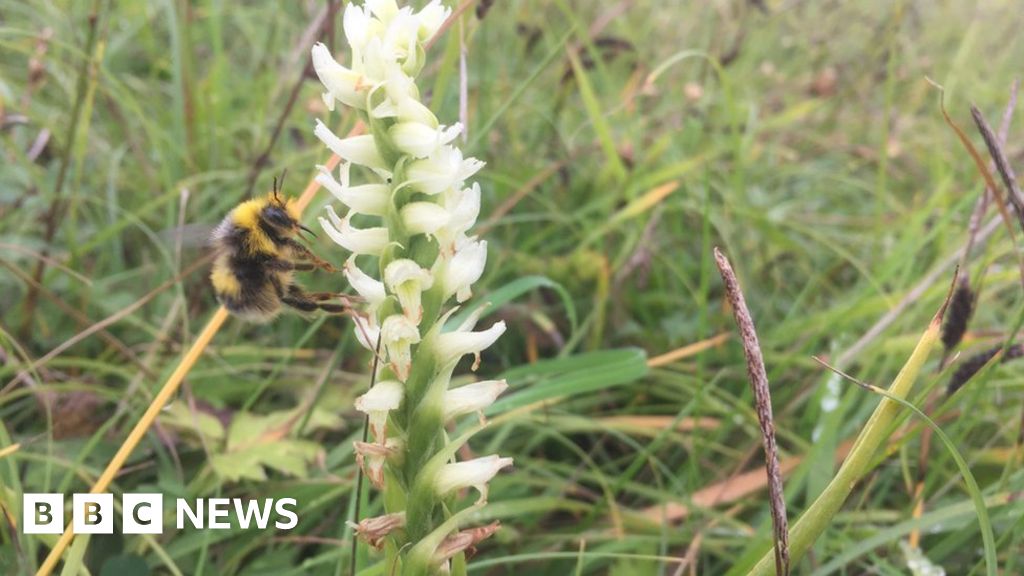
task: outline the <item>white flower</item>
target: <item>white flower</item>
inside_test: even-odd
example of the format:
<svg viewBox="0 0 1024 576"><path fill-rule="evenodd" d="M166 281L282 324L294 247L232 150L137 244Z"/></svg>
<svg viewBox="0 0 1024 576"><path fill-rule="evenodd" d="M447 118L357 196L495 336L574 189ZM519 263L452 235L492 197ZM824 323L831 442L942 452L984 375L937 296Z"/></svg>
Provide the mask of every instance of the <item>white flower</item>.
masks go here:
<svg viewBox="0 0 1024 576"><path fill-rule="evenodd" d="M420 334L415 324L404 315L396 314L390 316L383 321L381 336L382 343L387 349L389 362L397 377L403 382L407 379L411 368L411 345L420 342Z"/></svg>
<svg viewBox="0 0 1024 576"><path fill-rule="evenodd" d="M359 135L342 139L337 136L318 119L313 133L330 149L342 159L375 169L382 170L388 169L376 146L372 135Z"/></svg>
<svg viewBox="0 0 1024 576"><path fill-rule="evenodd" d="M411 75L419 72L418 47L418 33L420 25L418 19L414 16L409 8L403 8L396 13L388 24L387 28L382 38L383 43L387 50L392 54L395 61L400 62L402 71Z"/></svg>
<svg viewBox="0 0 1024 576"><path fill-rule="evenodd" d="M466 324L453 331L440 333L436 335L435 350L439 366L446 366L453 362L457 362L463 355L474 354L476 359L473 365L473 370L479 365L479 352L493 344L506 330L505 321L499 321L486 330L475 332Z"/></svg>
<svg viewBox="0 0 1024 576"><path fill-rule="evenodd" d="M513 458L501 458L496 455L491 455L471 460L447 464L442 467L435 478L435 489L439 495L445 495L462 488L473 487L479 491L480 497L476 503L481 504L486 502L488 489L487 484L497 473L501 469L512 464Z"/></svg>
<svg viewBox="0 0 1024 576"><path fill-rule="evenodd" d="M389 71L398 67L395 54L385 45L379 35L369 37L363 48L360 59L352 65L354 69L363 73L369 78L382 79L380 83L374 82L375 87L380 86L385 87L388 83Z"/></svg>
<svg viewBox="0 0 1024 576"><path fill-rule="evenodd" d="M462 303L472 295L471 286L480 278L486 265L487 251L487 242L473 239L468 239L457 248L454 256L445 264L442 280L444 298L446 299L454 294L458 302Z"/></svg>
<svg viewBox="0 0 1024 576"><path fill-rule="evenodd" d="M349 69L341 65L334 59L325 45L318 42L311 50L312 63L315 71L322 84L327 88L330 96L348 106L358 109L366 109L366 97L371 86L360 73ZM333 110L333 101L329 107Z"/></svg>
<svg viewBox="0 0 1024 576"><path fill-rule="evenodd" d="M417 15L419 19L419 37L420 41L427 42L434 36L451 13L451 9L441 4L440 0L431 0Z"/></svg>
<svg viewBox="0 0 1024 576"><path fill-rule="evenodd" d="M386 184L368 184L356 186L349 186L351 162L345 162L339 170L340 182L333 177L326 167L317 165L319 172L315 180L322 185L336 198L352 210L361 214L380 216L386 214L390 198L390 187Z"/></svg>
<svg viewBox="0 0 1024 576"><path fill-rule="evenodd" d="M471 187L460 190L456 189L450 190L444 194L444 205L451 215L450 221L447 226L447 232L454 237L467 231L475 224L479 214L481 203L481 191L478 183L473 183Z"/></svg>
<svg viewBox="0 0 1024 576"><path fill-rule="evenodd" d="M402 122L417 122L435 129L439 124L435 115L419 99L418 90L413 78L407 75L399 68L393 66L387 72L387 81L381 86L385 93L385 98L370 111L371 115L376 118L394 118Z"/></svg>
<svg viewBox="0 0 1024 576"><path fill-rule="evenodd" d="M326 205L328 219L319 216L318 220L326 234L336 243L355 254L380 255L389 242L389 236L388 229L383 227L376 227L361 229L353 228L350 223L351 213L347 214L344 219L339 218L332 206Z"/></svg>
<svg viewBox="0 0 1024 576"><path fill-rule="evenodd" d="M397 148L415 158L424 158L432 154L442 145L449 144L461 133L462 126L459 122L449 127L435 127L416 121L405 121L397 123L390 128L389 132Z"/></svg>
<svg viewBox="0 0 1024 576"><path fill-rule="evenodd" d="M400 92L391 90L389 86L389 99L394 102L394 114L400 122L415 122L434 127L439 125L437 118L415 95L411 95L407 92L404 97Z"/></svg>
<svg viewBox="0 0 1024 576"><path fill-rule="evenodd" d="M343 27L345 35L353 52L353 63L361 62L361 53L370 37L379 36L383 31L383 24L378 20L372 18L368 10L361 6L357 6L353 1L346 6L343 16Z"/></svg>
<svg viewBox="0 0 1024 576"><path fill-rule="evenodd" d="M494 403L495 399L509 386L505 380L487 380L466 385L446 391L444 397L445 420L480 411Z"/></svg>
<svg viewBox="0 0 1024 576"><path fill-rule="evenodd" d="M474 158L463 159L462 153L459 149L446 144L437 150L431 156L410 163L407 170L408 182L416 189L427 194L437 194L450 188L460 186L463 181L470 177L483 167L484 163Z"/></svg>
<svg viewBox="0 0 1024 576"><path fill-rule="evenodd" d="M410 234L423 234L432 235L448 223L450 215L443 207L433 202L420 201L407 203L400 211L403 223Z"/></svg>
<svg viewBox="0 0 1024 576"><path fill-rule="evenodd" d="M431 287L433 282L432 276L429 271L422 268L415 262L409 259L399 259L389 263L384 272L385 284L398 298L406 317L415 325L419 324L422 318L423 311L421 303L421 293Z"/></svg>
<svg viewBox="0 0 1024 576"><path fill-rule="evenodd" d="M358 342L366 349L372 352L376 352L376 347L380 333L380 328L376 323L372 314L367 318L359 315L353 316L354 324L354 333Z"/></svg>
<svg viewBox="0 0 1024 576"><path fill-rule="evenodd" d="M363 272L355 263L355 256L353 255L346 262L344 266L343 272L350 284L362 298L366 300L371 307L377 306L385 300L386 296L385 287L383 283L371 277Z"/></svg>
<svg viewBox="0 0 1024 576"><path fill-rule="evenodd" d="M377 383L367 392L355 400L355 409L368 415L369 427L378 443L383 444L386 437L386 423L389 412L398 408L401 403L404 393L404 388L400 383L392 380L388 380Z"/></svg>
<svg viewBox="0 0 1024 576"><path fill-rule="evenodd" d="M366 0L365 5L373 15L380 19L383 23L387 24L399 11L396 0Z"/></svg>

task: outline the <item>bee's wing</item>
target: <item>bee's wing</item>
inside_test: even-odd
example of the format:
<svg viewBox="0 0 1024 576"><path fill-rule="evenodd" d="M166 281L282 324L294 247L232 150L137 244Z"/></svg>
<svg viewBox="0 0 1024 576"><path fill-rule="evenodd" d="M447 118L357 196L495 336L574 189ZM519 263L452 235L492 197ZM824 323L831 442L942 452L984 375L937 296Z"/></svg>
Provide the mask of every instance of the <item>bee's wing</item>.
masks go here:
<svg viewBox="0 0 1024 576"><path fill-rule="evenodd" d="M197 223L161 230L158 234L159 238L167 245L171 247L194 248L203 248L210 249L215 247L213 240L213 234L215 227L209 224L201 223Z"/></svg>

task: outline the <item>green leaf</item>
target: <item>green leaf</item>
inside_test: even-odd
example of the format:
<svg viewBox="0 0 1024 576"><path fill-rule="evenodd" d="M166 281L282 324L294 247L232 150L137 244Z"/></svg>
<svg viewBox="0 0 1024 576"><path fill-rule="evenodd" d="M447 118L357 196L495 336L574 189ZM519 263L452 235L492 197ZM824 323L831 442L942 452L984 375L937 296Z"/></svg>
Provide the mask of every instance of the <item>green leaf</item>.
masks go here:
<svg viewBox="0 0 1024 576"><path fill-rule="evenodd" d="M244 479L262 481L267 479L265 468L270 468L294 477L303 478L308 476L307 462L313 460L320 451L320 446L314 442L299 440L279 440L267 443L258 443L237 451L214 455L211 459L211 464L215 472L223 479L234 482Z"/></svg>
<svg viewBox="0 0 1024 576"><path fill-rule="evenodd" d="M294 410L274 412L266 415L258 415L247 412L239 412L234 416L229 429L227 446L229 451L245 447L259 441L265 436L278 436L281 431L294 425L298 422L298 413ZM344 426L344 421L340 416L322 409L314 409L311 414L307 426L307 430L312 431L320 429L338 430Z"/></svg>
<svg viewBox="0 0 1024 576"><path fill-rule="evenodd" d="M218 441L224 438L224 427L216 417L208 413L201 411L194 412L183 402L175 402L160 414L160 424L174 428L180 431L192 433L194 435L200 435L208 440L214 440Z"/></svg>
<svg viewBox="0 0 1024 576"><path fill-rule="evenodd" d="M236 482L243 479L262 481L267 479L266 469L273 469L290 476L304 478L308 476L308 462L317 457L321 450L320 446L315 442L288 437L288 432L298 423L300 414L295 410L275 412L267 415L258 415L243 411L236 414L228 431L226 451L211 458L211 465L218 476L227 481ZM339 416L326 410L314 409L307 424L307 430L342 428L343 422Z"/></svg>
<svg viewBox="0 0 1024 576"><path fill-rule="evenodd" d="M488 305L488 309L484 313L485 317L497 310L502 306L531 291L540 288L550 288L557 292L562 301L571 325L571 331L575 332L577 325L577 317L575 307L570 294L562 285L545 276L536 275L519 278L489 293L483 298L478 298L455 314L447 325L455 327L459 325L471 314L482 306Z"/></svg>
<svg viewBox="0 0 1024 576"><path fill-rule="evenodd" d="M120 555L109 558L103 565L99 576L149 576L150 572L148 565L142 557L134 555Z"/></svg>
<svg viewBox="0 0 1024 576"><path fill-rule="evenodd" d="M646 353L639 348L614 349L583 354L566 359L559 359L541 362L531 366L510 371L504 375L512 388L522 387L522 389L501 399L486 410L486 414L493 415L530 404L554 398L586 394L634 382L647 374ZM530 375L546 375L545 379L535 385L522 386Z"/></svg>

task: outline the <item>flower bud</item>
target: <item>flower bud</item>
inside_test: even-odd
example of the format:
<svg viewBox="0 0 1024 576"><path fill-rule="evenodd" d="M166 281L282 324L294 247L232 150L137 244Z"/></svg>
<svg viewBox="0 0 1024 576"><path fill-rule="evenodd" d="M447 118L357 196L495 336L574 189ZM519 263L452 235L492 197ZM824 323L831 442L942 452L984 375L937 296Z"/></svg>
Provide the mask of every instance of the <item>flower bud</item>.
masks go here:
<svg viewBox="0 0 1024 576"><path fill-rule="evenodd" d="M322 217L318 218L319 223L326 234L336 243L355 254L363 254L379 256L389 242L389 234L387 228L379 227L360 229L352 227L350 223L351 213L347 214L344 219L339 218L332 206L327 205L326 210L329 220Z"/></svg>
<svg viewBox="0 0 1024 576"><path fill-rule="evenodd" d="M423 312L421 301L421 293L432 286L433 280L430 272L420 267L415 261L408 259L399 259L390 263L385 270L384 275L385 283L392 293L397 296L406 317L416 325L420 323Z"/></svg>
<svg viewBox="0 0 1024 576"><path fill-rule="evenodd" d="M411 345L420 342L420 334L415 324L404 315L395 314L388 317L383 321L381 336L382 342L387 349L389 362L397 377L403 382L407 379L411 368Z"/></svg>
<svg viewBox="0 0 1024 576"><path fill-rule="evenodd" d="M443 207L433 202L420 201L407 203L400 211L403 223L410 234L422 234L433 235L448 223L450 215Z"/></svg>
<svg viewBox="0 0 1024 576"><path fill-rule="evenodd" d="M486 503L488 490L487 483L503 468L512 464L513 458L501 458L496 455L491 455L467 461L445 464L438 473L435 479L435 489L439 495L444 496L456 490L471 487L475 488L480 494L477 504Z"/></svg>
<svg viewBox="0 0 1024 576"><path fill-rule="evenodd" d="M441 145L448 144L458 136L462 128L461 124L457 123L450 127L435 127L415 121L399 122L392 126L389 131L392 139L398 149L416 158L424 158L436 151Z"/></svg>

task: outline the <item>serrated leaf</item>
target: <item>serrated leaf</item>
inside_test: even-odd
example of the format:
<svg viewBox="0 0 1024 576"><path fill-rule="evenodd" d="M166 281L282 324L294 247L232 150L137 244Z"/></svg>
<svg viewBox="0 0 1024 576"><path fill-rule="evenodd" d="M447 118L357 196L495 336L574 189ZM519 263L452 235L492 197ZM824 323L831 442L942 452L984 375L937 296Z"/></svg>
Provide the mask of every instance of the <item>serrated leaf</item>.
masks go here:
<svg viewBox="0 0 1024 576"><path fill-rule="evenodd" d="M269 442L285 437L301 419L301 413L297 410L275 412L265 415L258 415L247 412L240 412L235 415L229 428L227 446L229 451L246 447L254 443ZM344 426L344 420L338 415L322 409L314 409L311 414L306 428L307 432L322 429L338 430Z"/></svg>
<svg viewBox="0 0 1024 576"><path fill-rule="evenodd" d="M240 450L212 456L211 463L214 470L222 479L234 482L244 479L260 481L266 480L266 468L273 469L288 475L303 478L308 476L308 462L316 458L321 449L319 445L309 441L284 439L271 442L254 444Z"/></svg>
<svg viewBox="0 0 1024 576"><path fill-rule="evenodd" d="M266 480L266 474L258 452L253 450L213 455L210 462L215 473L224 480L230 482L236 482L243 479L262 481Z"/></svg>
<svg viewBox="0 0 1024 576"><path fill-rule="evenodd" d="M224 438L224 427L216 417L208 413L201 411L193 412L184 402L176 402L161 412L159 419L161 424L178 430L196 435L201 435L208 440L220 440Z"/></svg>

